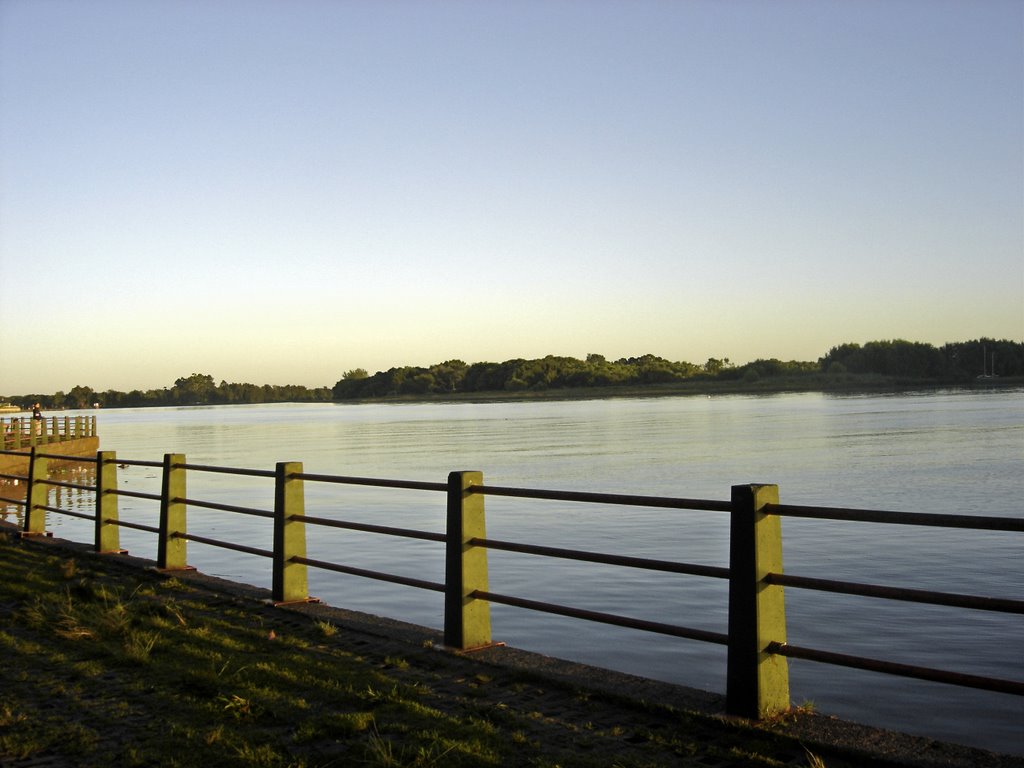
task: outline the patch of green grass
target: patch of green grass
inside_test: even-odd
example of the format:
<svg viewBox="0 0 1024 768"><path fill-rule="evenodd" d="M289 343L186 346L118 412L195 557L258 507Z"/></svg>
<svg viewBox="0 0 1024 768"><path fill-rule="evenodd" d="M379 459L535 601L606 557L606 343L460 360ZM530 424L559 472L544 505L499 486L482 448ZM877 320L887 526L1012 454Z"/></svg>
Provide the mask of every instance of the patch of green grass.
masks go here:
<svg viewBox="0 0 1024 768"><path fill-rule="evenodd" d="M330 766L453 766L559 766L563 768L668 766L701 750L725 762L742 753L756 765L782 764L794 754L792 741L775 745L776 734L758 735L716 721L629 702L643 724L587 726L608 721L583 714L573 721L542 700L546 693L564 697L573 711L606 705L615 697L583 692L536 676L477 666L422 645L346 648L335 624L310 620L307 624L262 605L210 594L182 579L123 568L100 558L63 556L32 542L11 543L0 533L0 654L0 760L51 757L72 764L213 768L217 766L280 766L284 768L326 768ZM667 719L673 725L647 728L646 722Z"/></svg>

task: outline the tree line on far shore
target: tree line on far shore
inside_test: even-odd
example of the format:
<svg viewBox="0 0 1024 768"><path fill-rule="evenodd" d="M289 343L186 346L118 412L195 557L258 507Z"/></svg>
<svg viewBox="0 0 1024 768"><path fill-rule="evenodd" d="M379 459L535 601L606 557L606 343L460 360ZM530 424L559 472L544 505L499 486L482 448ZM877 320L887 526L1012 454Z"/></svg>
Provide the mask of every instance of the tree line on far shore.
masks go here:
<svg viewBox="0 0 1024 768"><path fill-rule="evenodd" d="M82 385L52 395L32 394L9 398L25 408L38 401L44 409L292 402L318 402L406 396L440 396L457 394L537 392L565 389L633 387L687 383L757 386L784 382L826 388L852 386L869 377L876 384L961 384L981 378L1024 377L1024 343L983 338L974 341L948 343L941 346L900 340L840 344L814 362L761 359L738 366L726 359L711 358L702 364L670 361L652 354L610 361L600 354L588 354L585 359L559 356L466 364L460 360L450 360L427 367L411 366L394 367L371 375L362 368L347 370L333 388L217 382L211 375L196 373L177 379L172 387L157 390L122 392L111 390L99 392Z"/></svg>
<svg viewBox="0 0 1024 768"><path fill-rule="evenodd" d="M170 388L124 392L113 390L97 391L87 386L76 385L67 393L60 391L52 395L36 394L7 398L27 409L33 403L39 402L43 409L79 409L95 407L105 408L223 404L246 404L284 402L322 402L332 400L331 388L327 387L311 388L301 385L259 385L244 383L215 382L211 375L194 373L189 376L178 378Z"/></svg>
<svg viewBox="0 0 1024 768"><path fill-rule="evenodd" d="M711 358L702 364L675 362L650 354L611 361L599 354L588 354L585 359L558 356L467 364L460 360L450 360L427 367L403 366L369 375L364 369L351 369L333 386L333 398L339 400L418 395L441 395L457 393L512 392L653 385L692 382L735 382L756 383L769 379L828 376L834 383L863 375L889 378L893 383L910 382L961 383L983 376L1024 376L1024 344L1007 340L979 339L975 341L948 343L940 347L925 343L898 340L839 345L814 362L761 359L738 366L726 359Z"/></svg>

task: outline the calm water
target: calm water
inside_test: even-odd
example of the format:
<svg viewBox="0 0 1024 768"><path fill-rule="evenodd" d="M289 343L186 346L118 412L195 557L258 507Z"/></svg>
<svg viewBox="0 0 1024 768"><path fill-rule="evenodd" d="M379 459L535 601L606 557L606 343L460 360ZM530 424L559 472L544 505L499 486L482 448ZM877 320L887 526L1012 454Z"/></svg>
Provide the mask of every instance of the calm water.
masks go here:
<svg viewBox="0 0 1024 768"><path fill-rule="evenodd" d="M1024 517L1024 392L1018 390L842 397L813 394L470 404L374 405L279 405L101 411L99 422L102 447L128 459L159 460L164 452L185 453L189 462L266 469L283 460L302 461L308 472L443 482L451 469L481 470L488 484L676 496L727 500L732 483L777 482L782 502L944 513ZM787 519L782 520L787 573L1020 599L1024 594L1024 535ZM790 590L786 591L790 643L1017 680L1024 679L1024 618ZM1020 697L972 691L800 661L790 661L793 702L813 701L819 711L873 724L1005 751L1024 752L1024 702ZM487 500L489 537L723 566L728 565L728 522L725 514L624 508L493 498ZM490 552L492 591L725 632L727 585L714 580L664 575ZM725 648L496 606L492 607L493 637L519 647L719 692L725 688ZM444 532L444 494L306 484L308 513ZM442 582L441 544L318 529L310 539L310 557ZM337 606L378 613L438 628L443 620L441 595L311 569L310 592ZM189 473L189 497L268 509L273 505L270 480ZM270 525L256 518L192 508L188 525L191 532L269 549ZM269 563L261 558L190 543L190 562L207 572L270 587ZM159 471L131 466L118 474L124 489L159 492ZM154 524L158 513L154 502L121 498L121 519ZM66 538L91 540L89 523L53 515L48 527ZM121 543L139 556L156 557L154 536L124 529ZM89 508L93 495L64 492L63 506Z"/></svg>

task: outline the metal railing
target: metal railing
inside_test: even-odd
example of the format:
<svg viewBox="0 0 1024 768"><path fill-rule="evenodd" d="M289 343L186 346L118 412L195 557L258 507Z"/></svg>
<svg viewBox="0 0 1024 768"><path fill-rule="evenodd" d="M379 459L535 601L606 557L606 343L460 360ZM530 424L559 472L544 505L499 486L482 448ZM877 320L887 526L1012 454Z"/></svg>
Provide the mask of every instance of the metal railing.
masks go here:
<svg viewBox="0 0 1024 768"><path fill-rule="evenodd" d="M490 604L494 603L727 646L726 706L730 713L757 718L790 708L787 657L1015 695L1024 695L1024 681L972 675L788 644L783 589L800 589L984 611L1024 614L1024 601L1018 600L807 577L782 573L781 517L791 517L1024 533L1024 518L909 513L779 504L775 485L733 485L729 501L486 486L480 472L451 472L445 483L437 483L304 473L301 462L278 463L273 471L189 464L181 454L166 454L161 462L120 460L110 451L96 454L96 486L49 479L46 460L74 458L33 450L27 476L0 475L28 482L24 500L0 497L0 501L24 507L22 535L43 535L46 511L93 520L96 551L120 553L118 528L127 527L157 535L157 567L167 570L186 569L188 541L271 559L273 600L282 603L309 600L307 571L310 567L444 593L444 641L449 648L470 649L491 644ZM730 562L728 568L490 539L485 532L484 500L487 496L580 503L720 512L730 515ZM728 633L721 633L540 601L492 591L488 582L487 551L494 550L728 581ZM306 483L364 486L446 494L447 509L445 534L305 514L304 487ZM341 529L434 542L445 546L445 579L441 583L306 557L306 533L309 526ZM218 473L273 479L274 509L258 509L191 498L186 492L187 473ZM191 507L254 516L273 522L273 540L267 549L187 533L186 510ZM157 467L161 469L160 494L117 489L117 467ZM96 514L90 515L47 505L47 487L95 491ZM159 525L153 526L118 520L117 504L119 496L149 500L159 503Z"/></svg>
<svg viewBox="0 0 1024 768"><path fill-rule="evenodd" d="M96 416L53 416L36 419L30 416L0 417L0 432L2 440L0 447L4 451L16 451L37 446L41 446L97 436L96 427Z"/></svg>

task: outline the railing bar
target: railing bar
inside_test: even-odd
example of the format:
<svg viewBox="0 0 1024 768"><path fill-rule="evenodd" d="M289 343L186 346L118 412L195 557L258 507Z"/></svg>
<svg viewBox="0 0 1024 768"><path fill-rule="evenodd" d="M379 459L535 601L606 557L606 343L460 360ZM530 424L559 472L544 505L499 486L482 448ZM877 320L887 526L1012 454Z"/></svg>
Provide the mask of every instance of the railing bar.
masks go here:
<svg viewBox="0 0 1024 768"><path fill-rule="evenodd" d="M912 678L1016 695L1024 695L1024 682L1014 681L942 670L874 659L772 642L765 648L769 652L789 657Z"/></svg>
<svg viewBox="0 0 1024 768"><path fill-rule="evenodd" d="M93 515L67 510L57 507L49 506L44 506L40 507L37 507L51 512L88 520L95 520L95 515Z"/></svg>
<svg viewBox="0 0 1024 768"><path fill-rule="evenodd" d="M157 527L140 524L117 519L118 520L107 520L105 524L113 525L153 533L158 534L162 531Z"/></svg>
<svg viewBox="0 0 1024 768"><path fill-rule="evenodd" d="M274 471L226 467L186 463L175 466L188 470L201 471L205 472L260 477L273 478L276 476Z"/></svg>
<svg viewBox="0 0 1024 768"><path fill-rule="evenodd" d="M186 504L190 506L245 514L258 517L272 519L275 513L265 510L259 510L238 506L189 499L185 498L175 497L172 501Z"/></svg>
<svg viewBox="0 0 1024 768"><path fill-rule="evenodd" d="M728 635L709 631L635 619L612 614L591 611L498 594L475 589L469 596L489 601L532 610L629 628L724 645L728 644Z"/></svg>
<svg viewBox="0 0 1024 768"><path fill-rule="evenodd" d="M336 564L303 557L293 557L291 561L344 574L359 576L433 591L445 592L445 584L406 577Z"/></svg>
<svg viewBox="0 0 1024 768"><path fill-rule="evenodd" d="M96 457L64 455L62 454L53 454L37 452L35 456L39 457L63 461L72 461L80 463L96 463Z"/></svg>
<svg viewBox="0 0 1024 768"><path fill-rule="evenodd" d="M972 609L1024 614L1024 601L1009 599L941 592L821 579L784 574L768 573L765 579L766 583L833 593L846 594Z"/></svg>
<svg viewBox="0 0 1024 768"><path fill-rule="evenodd" d="M0 478L5 479L16 480L20 481L23 480L27 480L27 475L20 475L4 473L0 473Z"/></svg>
<svg viewBox="0 0 1024 768"><path fill-rule="evenodd" d="M765 513L785 516L829 520L882 523L985 530L1024 532L1024 518L1017 518L989 516L952 515L928 513L915 513L880 510L768 504L764 508Z"/></svg>
<svg viewBox="0 0 1024 768"><path fill-rule="evenodd" d="M322 526L346 529L426 540L444 543L447 539L445 534L410 529L398 528L346 521L341 521L297 514L291 515L289 519Z"/></svg>
<svg viewBox="0 0 1024 768"><path fill-rule="evenodd" d="M616 555L527 544L497 540L474 538L468 543L488 548L579 561L592 562L650 570L727 579L731 575L728 568Z"/></svg>
<svg viewBox="0 0 1024 768"><path fill-rule="evenodd" d="M47 479L39 481L47 486L58 487L88 491L95 491L96 489L94 485L83 485L83 484L52 480Z"/></svg>
<svg viewBox="0 0 1024 768"><path fill-rule="evenodd" d="M447 492L447 485L443 483L412 481L331 475L308 473L297 473L292 476L298 479L339 484L382 487Z"/></svg>
<svg viewBox="0 0 1024 768"><path fill-rule="evenodd" d="M163 468L163 462L143 460L132 460L117 458L115 459L107 460L108 463L115 463L119 465L130 466L150 467Z"/></svg>
<svg viewBox="0 0 1024 768"><path fill-rule="evenodd" d="M271 551L223 541L186 533L177 533L174 537L186 539L186 540L218 547L250 554L258 555L269 558L273 557L274 553Z"/></svg>
<svg viewBox="0 0 1024 768"><path fill-rule="evenodd" d="M471 487L468 492L509 497L572 501L607 504L727 512L731 510L731 503L722 501L636 495L516 488L481 485Z"/></svg>
<svg viewBox="0 0 1024 768"><path fill-rule="evenodd" d="M162 495L143 492L131 491L120 489L110 489L107 492L120 496L138 498L159 501L162 499Z"/></svg>
<svg viewBox="0 0 1024 768"><path fill-rule="evenodd" d="M26 506L28 502L24 499L17 499L6 497L0 497L0 501L12 504L19 506Z"/></svg>

